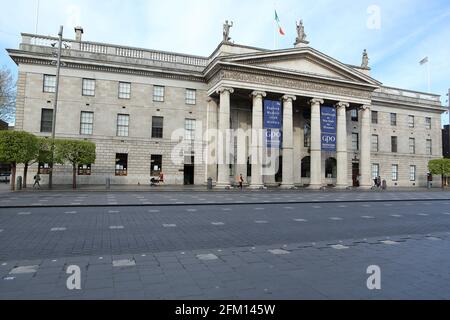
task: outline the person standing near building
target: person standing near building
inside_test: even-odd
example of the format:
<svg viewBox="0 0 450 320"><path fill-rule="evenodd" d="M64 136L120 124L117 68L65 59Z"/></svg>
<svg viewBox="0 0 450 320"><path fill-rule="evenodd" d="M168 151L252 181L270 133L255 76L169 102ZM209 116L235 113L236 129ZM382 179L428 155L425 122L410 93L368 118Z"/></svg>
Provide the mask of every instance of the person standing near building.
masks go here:
<svg viewBox="0 0 450 320"><path fill-rule="evenodd" d="M34 177L34 181L35 181L33 185L33 189L37 188L36 187L36 184L39 190L40 188L40 181L41 179L39 173L37 173Z"/></svg>
<svg viewBox="0 0 450 320"><path fill-rule="evenodd" d="M239 187L241 190L243 190L243 187L244 179L242 174L241 173L238 179Z"/></svg>

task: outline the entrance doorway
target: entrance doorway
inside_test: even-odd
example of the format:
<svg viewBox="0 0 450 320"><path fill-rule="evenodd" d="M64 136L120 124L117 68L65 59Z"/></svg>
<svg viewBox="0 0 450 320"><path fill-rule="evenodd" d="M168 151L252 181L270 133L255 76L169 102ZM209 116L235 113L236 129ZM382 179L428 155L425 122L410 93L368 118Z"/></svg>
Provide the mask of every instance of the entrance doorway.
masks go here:
<svg viewBox="0 0 450 320"><path fill-rule="evenodd" d="M360 187L358 178L360 174L359 163L353 163L352 166L352 173L353 187Z"/></svg>
<svg viewBox="0 0 450 320"><path fill-rule="evenodd" d="M185 156L184 173L184 185L194 185L194 171L195 173L194 166L195 168L194 160L194 156Z"/></svg>

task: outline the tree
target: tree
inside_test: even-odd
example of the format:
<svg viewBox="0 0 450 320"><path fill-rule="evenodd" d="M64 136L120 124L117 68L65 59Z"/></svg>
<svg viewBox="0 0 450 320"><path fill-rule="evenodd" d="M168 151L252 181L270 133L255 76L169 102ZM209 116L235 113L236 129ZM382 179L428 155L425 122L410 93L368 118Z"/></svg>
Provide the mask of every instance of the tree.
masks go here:
<svg viewBox="0 0 450 320"><path fill-rule="evenodd" d="M17 164L23 164L29 161L29 159L36 155L37 151L36 150L38 143L37 137L32 134L26 132L18 131L0 131L0 162L3 162L11 164L11 190L14 191L15 187L16 172Z"/></svg>
<svg viewBox="0 0 450 320"><path fill-rule="evenodd" d="M32 164L41 162L46 163L51 163L51 155L50 151L51 145L51 141L47 138L36 138L36 143L28 150L27 156L24 162L24 167L23 188L26 189L27 187L27 183L28 169Z"/></svg>
<svg viewBox="0 0 450 320"><path fill-rule="evenodd" d="M450 159L434 159L436 160L431 160L428 165L429 170L431 174L436 175L441 175L442 179L442 187L443 189L445 185L444 181L446 176L450 175Z"/></svg>
<svg viewBox="0 0 450 320"><path fill-rule="evenodd" d="M11 72L5 68L1 68L0 71L0 119L1 119L7 122L12 122L14 119L15 113L16 91L16 85Z"/></svg>
<svg viewBox="0 0 450 320"><path fill-rule="evenodd" d="M73 175L73 189L77 188L76 178L77 174L77 165L85 165L94 163L96 159L96 146L94 143L86 141L68 140L55 140L55 162L63 164L65 163L69 163L72 165Z"/></svg>

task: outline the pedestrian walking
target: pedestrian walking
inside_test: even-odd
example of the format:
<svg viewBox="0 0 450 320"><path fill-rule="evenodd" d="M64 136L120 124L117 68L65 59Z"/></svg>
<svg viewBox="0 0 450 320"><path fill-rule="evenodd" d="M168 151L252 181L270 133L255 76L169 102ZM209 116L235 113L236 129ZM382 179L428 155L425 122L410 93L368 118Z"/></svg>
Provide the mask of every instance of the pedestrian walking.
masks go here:
<svg viewBox="0 0 450 320"><path fill-rule="evenodd" d="M242 174L241 173L238 179L239 187L241 190L243 190L243 187L244 179Z"/></svg>
<svg viewBox="0 0 450 320"><path fill-rule="evenodd" d="M36 185L39 190L40 188L40 181L41 179L39 173L38 173L34 176L34 180L33 189L37 188L36 187Z"/></svg>

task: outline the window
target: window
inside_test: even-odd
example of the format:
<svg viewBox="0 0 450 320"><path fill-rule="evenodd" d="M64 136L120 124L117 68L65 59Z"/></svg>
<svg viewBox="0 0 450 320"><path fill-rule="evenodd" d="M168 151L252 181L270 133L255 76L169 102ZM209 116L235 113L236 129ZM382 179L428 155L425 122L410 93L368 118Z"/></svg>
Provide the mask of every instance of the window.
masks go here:
<svg viewBox="0 0 450 320"><path fill-rule="evenodd" d="M380 176L380 165L378 164L372 164L372 178L374 179Z"/></svg>
<svg viewBox="0 0 450 320"><path fill-rule="evenodd" d="M325 162L325 178L331 179L329 178L331 178L335 179L337 175L337 162L335 158L327 158Z"/></svg>
<svg viewBox="0 0 450 320"><path fill-rule="evenodd" d="M44 75L43 86L43 91L46 92L51 93L55 93L56 91L56 76L52 75Z"/></svg>
<svg viewBox="0 0 450 320"><path fill-rule="evenodd" d="M304 178L310 178L311 174L311 159L308 155L308 157L304 157L301 162L301 177Z"/></svg>
<svg viewBox="0 0 450 320"><path fill-rule="evenodd" d="M91 174L91 164L86 164L82 165L79 165L78 168L78 175L81 176L90 176Z"/></svg>
<svg viewBox="0 0 450 320"><path fill-rule="evenodd" d="M355 122L359 121L358 120L358 110L356 109L352 109L351 112L351 120Z"/></svg>
<svg viewBox="0 0 450 320"><path fill-rule="evenodd" d="M50 133L52 132L53 122L53 110L51 109L42 109L41 114L41 125L40 132L45 133Z"/></svg>
<svg viewBox="0 0 450 320"><path fill-rule="evenodd" d="M428 139L427 141L426 139L426 154L428 155L432 155L432 140Z"/></svg>
<svg viewBox="0 0 450 320"><path fill-rule="evenodd" d="M396 136L392 136L391 139L391 152L393 153L397 153L398 151L397 141L397 137Z"/></svg>
<svg viewBox="0 0 450 320"><path fill-rule="evenodd" d="M310 120L306 120L305 122L304 129L304 147L306 148L310 148L311 146L311 127Z"/></svg>
<svg viewBox="0 0 450 320"><path fill-rule="evenodd" d="M372 135L372 152L378 152L379 150L379 139L378 135Z"/></svg>
<svg viewBox="0 0 450 320"><path fill-rule="evenodd" d="M352 133L352 150L354 151L358 151L359 149L359 134L357 133Z"/></svg>
<svg viewBox="0 0 450 320"><path fill-rule="evenodd" d="M425 123L426 129L429 129L430 131L431 127L431 121L432 121L430 117L426 117L425 119Z"/></svg>
<svg viewBox="0 0 450 320"><path fill-rule="evenodd" d="M410 168L410 181L416 181L416 167L415 165L411 165Z"/></svg>
<svg viewBox="0 0 450 320"><path fill-rule="evenodd" d="M119 114L117 118L117 136L122 137L128 137L129 133L129 115Z"/></svg>
<svg viewBox="0 0 450 320"><path fill-rule="evenodd" d="M127 176L128 162L128 154L116 154L115 167L115 175L118 176Z"/></svg>
<svg viewBox="0 0 450 320"><path fill-rule="evenodd" d="M82 95L85 96L95 96L95 89L96 83L94 79L83 79L82 82Z"/></svg>
<svg viewBox="0 0 450 320"><path fill-rule="evenodd" d="M409 138L409 153L411 154L415 154L415 138Z"/></svg>
<svg viewBox="0 0 450 320"><path fill-rule="evenodd" d="M159 139L163 138L163 117L152 117L152 138L159 138Z"/></svg>
<svg viewBox="0 0 450 320"><path fill-rule="evenodd" d="M163 86L154 86L153 89L153 101L158 102L164 102L165 94L165 87Z"/></svg>
<svg viewBox="0 0 450 320"><path fill-rule="evenodd" d="M398 165L392 165L392 181L398 181Z"/></svg>
<svg viewBox="0 0 450 320"><path fill-rule="evenodd" d="M122 99L130 99L131 97L131 83L123 82L119 82L119 98Z"/></svg>
<svg viewBox="0 0 450 320"><path fill-rule="evenodd" d="M376 111L372 111L371 116L372 114L372 124L378 124L378 112Z"/></svg>
<svg viewBox="0 0 450 320"><path fill-rule="evenodd" d="M196 120L192 119L185 119L185 139L188 140L192 140L192 142L195 138L195 134Z"/></svg>
<svg viewBox="0 0 450 320"><path fill-rule="evenodd" d="M392 113L390 114L391 126L397 126L397 115L396 113Z"/></svg>
<svg viewBox="0 0 450 320"><path fill-rule="evenodd" d="M415 117L410 115L408 118L408 122L409 128L414 128L415 126Z"/></svg>
<svg viewBox="0 0 450 320"><path fill-rule="evenodd" d="M82 111L81 113L80 128L80 134L83 135L92 135L93 133L93 125L94 113L92 112L86 112Z"/></svg>
<svg viewBox="0 0 450 320"><path fill-rule="evenodd" d="M45 175L50 174L50 172L52 168L51 164L47 163L40 162L38 165L38 172L39 174L43 174Z"/></svg>
<svg viewBox="0 0 450 320"><path fill-rule="evenodd" d="M151 155L151 164L150 175L153 176L159 176L162 170L162 155Z"/></svg>
<svg viewBox="0 0 450 320"><path fill-rule="evenodd" d="M191 105L195 105L196 103L196 90L192 89L186 89L186 104Z"/></svg>

